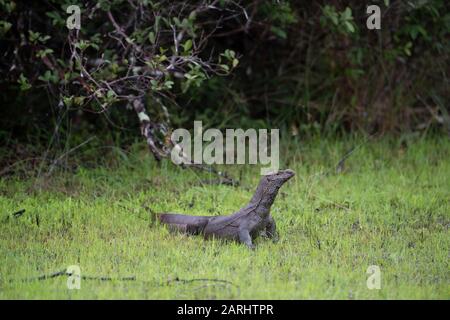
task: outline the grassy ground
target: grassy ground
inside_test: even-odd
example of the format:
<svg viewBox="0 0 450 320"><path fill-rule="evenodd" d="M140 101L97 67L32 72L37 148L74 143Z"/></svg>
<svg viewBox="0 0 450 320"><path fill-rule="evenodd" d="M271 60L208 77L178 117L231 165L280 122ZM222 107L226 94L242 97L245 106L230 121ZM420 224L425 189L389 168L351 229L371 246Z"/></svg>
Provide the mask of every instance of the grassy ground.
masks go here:
<svg viewBox="0 0 450 320"><path fill-rule="evenodd" d="M226 214L236 210L248 201L259 178L257 167L238 167L226 168L239 178L242 186L234 187L205 184L206 176L165 163L158 168L141 148L111 166L92 169L79 169L74 173L55 173L50 177L17 178L13 176L0 180L0 299L26 298L61 299L98 298L203 299L297 299L326 298L339 299L450 298L449 256L450 194L450 141L444 138L419 140L403 145L393 140L374 141L358 147L347 161L343 172L336 174L333 167L349 147L359 142L348 139L341 141L318 141L285 146L283 167L291 167L298 175L284 186L272 209L280 234L280 241L275 243L263 238L257 240L257 250L251 251L239 244L215 241L169 233L163 226L151 222L147 206L157 212L166 211L203 215ZM82 279L80 290L67 290L67 277L25 282L19 280L53 273L70 265L79 265L83 276L105 276L117 279L112 281ZM377 264L381 271L381 290L367 289L367 267ZM176 279L217 279L232 282L206 281L182 282ZM21 217L12 216L18 209L27 209ZM136 281L121 281L116 278L134 276Z"/></svg>

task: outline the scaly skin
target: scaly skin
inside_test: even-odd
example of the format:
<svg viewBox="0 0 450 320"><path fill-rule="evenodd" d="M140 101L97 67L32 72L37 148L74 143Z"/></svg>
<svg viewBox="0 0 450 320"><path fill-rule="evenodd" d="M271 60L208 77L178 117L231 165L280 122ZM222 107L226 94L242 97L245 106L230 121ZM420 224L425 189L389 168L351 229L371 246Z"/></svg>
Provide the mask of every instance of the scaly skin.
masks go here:
<svg viewBox="0 0 450 320"><path fill-rule="evenodd" d="M172 229L195 235L202 234L206 238L210 238L214 237L238 241L245 244L250 248L255 248L252 242L263 230L272 239L276 233L276 225L274 220L270 214L270 209L274 201L281 186L288 180L295 175L294 171L288 169L286 170L281 170L276 173L263 176L249 204L232 214L225 216L193 216L169 213L165 213L158 216L159 220L163 223L168 225Z"/></svg>

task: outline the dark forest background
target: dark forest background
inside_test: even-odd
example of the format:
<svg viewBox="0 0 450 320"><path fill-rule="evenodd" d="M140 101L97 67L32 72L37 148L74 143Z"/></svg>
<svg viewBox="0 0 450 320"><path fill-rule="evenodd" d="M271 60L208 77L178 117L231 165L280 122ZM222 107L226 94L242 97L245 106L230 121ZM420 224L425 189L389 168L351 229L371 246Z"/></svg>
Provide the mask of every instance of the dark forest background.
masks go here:
<svg viewBox="0 0 450 320"><path fill-rule="evenodd" d="M192 127L193 120L202 120L205 127L281 128L286 135L304 138L316 134L334 136L355 132L396 135L421 133L444 135L450 134L449 102L450 14L448 0L376 1L191 1L139 0L63 1L59 0L31 1L0 0L0 105L0 139L3 152L2 165L30 154L39 154L43 147L52 150L70 149L94 135L104 144L117 144L125 147L143 135L156 157L170 147L167 138L174 127ZM368 15L365 10L370 3L381 7L381 30L369 30L366 26ZM66 27L67 7L75 4L81 8L81 28L70 30Z"/></svg>

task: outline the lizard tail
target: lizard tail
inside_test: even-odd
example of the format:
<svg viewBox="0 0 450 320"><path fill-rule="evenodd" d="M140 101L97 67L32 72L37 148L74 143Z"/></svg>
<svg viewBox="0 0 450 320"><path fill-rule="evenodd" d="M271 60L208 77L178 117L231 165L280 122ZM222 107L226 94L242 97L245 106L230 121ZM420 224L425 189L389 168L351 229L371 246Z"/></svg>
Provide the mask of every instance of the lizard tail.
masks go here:
<svg viewBox="0 0 450 320"><path fill-rule="evenodd" d="M209 221L209 217L203 216L194 216L178 214L170 213L163 213L156 216L161 223L168 225L170 229L174 231L178 231L189 234L200 234L204 229Z"/></svg>

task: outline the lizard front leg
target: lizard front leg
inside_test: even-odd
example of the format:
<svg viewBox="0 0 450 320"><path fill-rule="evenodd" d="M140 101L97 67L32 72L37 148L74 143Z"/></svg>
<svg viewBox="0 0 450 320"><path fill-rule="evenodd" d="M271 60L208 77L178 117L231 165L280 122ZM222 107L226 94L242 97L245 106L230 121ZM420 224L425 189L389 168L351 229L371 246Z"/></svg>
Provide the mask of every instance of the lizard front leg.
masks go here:
<svg viewBox="0 0 450 320"><path fill-rule="evenodd" d="M248 229L239 229L239 238L240 242L245 244L251 249L255 249L255 246L253 245L251 237Z"/></svg>
<svg viewBox="0 0 450 320"><path fill-rule="evenodd" d="M278 234L276 230L276 225L275 221L271 215L269 215L267 224L266 225L266 230L265 230L267 237L271 239L275 242L277 242L279 239Z"/></svg>

